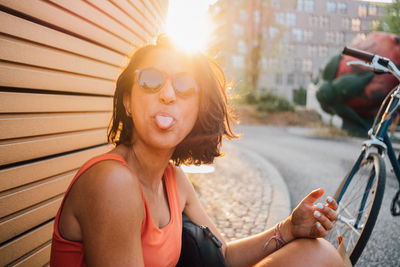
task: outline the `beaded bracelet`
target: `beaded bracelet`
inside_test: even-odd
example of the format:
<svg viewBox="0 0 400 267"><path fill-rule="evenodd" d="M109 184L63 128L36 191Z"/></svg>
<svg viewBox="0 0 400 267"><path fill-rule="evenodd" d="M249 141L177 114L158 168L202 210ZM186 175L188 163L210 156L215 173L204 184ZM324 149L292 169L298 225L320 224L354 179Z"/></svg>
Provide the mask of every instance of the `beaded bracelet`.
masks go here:
<svg viewBox="0 0 400 267"><path fill-rule="evenodd" d="M275 235L273 236L265 243L264 248L265 249L267 248L270 242L270 241L274 239L276 242L276 250L280 249L281 248L287 244L287 243L282 237L280 230L280 223L278 223L275 228Z"/></svg>

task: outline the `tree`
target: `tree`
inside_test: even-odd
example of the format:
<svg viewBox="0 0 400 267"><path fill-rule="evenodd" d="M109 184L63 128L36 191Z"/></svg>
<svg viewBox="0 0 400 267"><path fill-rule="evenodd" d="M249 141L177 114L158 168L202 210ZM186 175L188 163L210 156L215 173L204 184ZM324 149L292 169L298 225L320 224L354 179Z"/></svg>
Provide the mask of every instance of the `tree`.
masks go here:
<svg viewBox="0 0 400 267"><path fill-rule="evenodd" d="M386 11L387 13L384 18L382 24L382 22L377 25L373 30L378 31L383 31L398 34L400 34L400 0L393 0L393 2L392 3L387 5Z"/></svg>
<svg viewBox="0 0 400 267"><path fill-rule="evenodd" d="M388 30L386 31L393 33L400 34L400 0L394 0L387 8L387 13L385 17L385 23L387 24L388 28Z"/></svg>

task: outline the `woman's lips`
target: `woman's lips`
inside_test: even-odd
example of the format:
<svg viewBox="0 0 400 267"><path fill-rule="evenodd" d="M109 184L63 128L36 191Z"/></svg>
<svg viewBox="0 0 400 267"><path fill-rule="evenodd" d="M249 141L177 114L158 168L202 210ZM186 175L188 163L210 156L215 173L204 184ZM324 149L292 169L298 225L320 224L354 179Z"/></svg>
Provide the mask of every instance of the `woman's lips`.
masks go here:
<svg viewBox="0 0 400 267"><path fill-rule="evenodd" d="M159 114L155 116L155 122L158 127L163 130L165 130L173 126L175 122L175 119L171 116L163 114Z"/></svg>

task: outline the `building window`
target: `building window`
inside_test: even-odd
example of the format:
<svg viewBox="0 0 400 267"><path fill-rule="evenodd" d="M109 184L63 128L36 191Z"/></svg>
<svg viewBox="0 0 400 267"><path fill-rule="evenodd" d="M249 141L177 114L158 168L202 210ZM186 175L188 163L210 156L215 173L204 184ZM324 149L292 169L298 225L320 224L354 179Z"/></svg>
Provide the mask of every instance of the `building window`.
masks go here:
<svg viewBox="0 0 400 267"><path fill-rule="evenodd" d="M271 5L274 9L275 8L279 9L280 7L280 0L271 0Z"/></svg>
<svg viewBox="0 0 400 267"><path fill-rule="evenodd" d="M304 29L303 34L304 41L311 41L313 38L313 32L309 30L305 30Z"/></svg>
<svg viewBox="0 0 400 267"><path fill-rule="evenodd" d="M296 24L296 14L294 13L286 13L286 25L289 26L295 26Z"/></svg>
<svg viewBox="0 0 400 267"><path fill-rule="evenodd" d="M280 85L282 84L283 80L283 78L282 73L276 73L275 76L275 84Z"/></svg>
<svg viewBox="0 0 400 267"><path fill-rule="evenodd" d="M306 85L305 84L305 75L303 74L301 74L297 76L297 80L299 85L302 86Z"/></svg>
<svg viewBox="0 0 400 267"><path fill-rule="evenodd" d="M239 53L244 54L247 52L247 47L245 41L241 40L240 39L237 43L237 49Z"/></svg>
<svg viewBox="0 0 400 267"><path fill-rule="evenodd" d="M268 67L268 61L266 57L262 57L261 60L261 68L263 69L267 69Z"/></svg>
<svg viewBox="0 0 400 267"><path fill-rule="evenodd" d="M336 11L336 3L332 1L328 1L327 4L327 12L331 13L335 13Z"/></svg>
<svg viewBox="0 0 400 267"><path fill-rule="evenodd" d="M352 21L352 31L360 31L360 23L361 25L360 19L356 18L353 18Z"/></svg>
<svg viewBox="0 0 400 267"><path fill-rule="evenodd" d="M313 57L318 56L318 51L317 46L311 45L309 46L308 47L308 56Z"/></svg>
<svg viewBox="0 0 400 267"><path fill-rule="evenodd" d="M328 43L333 43L335 38L335 34L332 32L325 32L325 41Z"/></svg>
<svg viewBox="0 0 400 267"><path fill-rule="evenodd" d="M303 38L302 34L302 30L297 28L293 28L295 29L292 29L292 34L295 41L301 42Z"/></svg>
<svg viewBox="0 0 400 267"><path fill-rule="evenodd" d="M369 15L372 16L376 16L377 14L377 6L373 5L370 5L368 11Z"/></svg>
<svg viewBox="0 0 400 267"><path fill-rule="evenodd" d="M295 60L294 66L296 70L300 70L301 66L301 59L297 58Z"/></svg>
<svg viewBox="0 0 400 267"><path fill-rule="evenodd" d="M276 13L275 16L275 20L277 24L279 24L284 25L285 23L285 19L284 15L286 14L283 13Z"/></svg>
<svg viewBox="0 0 400 267"><path fill-rule="evenodd" d="M314 0L303 0L305 1L304 10L308 12L314 12Z"/></svg>
<svg viewBox="0 0 400 267"><path fill-rule="evenodd" d="M328 54L328 48L325 46L319 46L319 56L322 57L326 57Z"/></svg>
<svg viewBox="0 0 400 267"><path fill-rule="evenodd" d="M346 14L347 12L347 4L345 3L341 3L341 2L337 4L337 8L339 13L342 14Z"/></svg>
<svg viewBox="0 0 400 267"><path fill-rule="evenodd" d="M295 49L294 45L289 45L291 44L287 45L287 47L286 47L288 55L290 55L294 54L294 50L295 52L294 47Z"/></svg>
<svg viewBox="0 0 400 267"><path fill-rule="evenodd" d="M370 23L372 23L372 27L370 28L375 29L376 29L380 26L381 22L378 20L374 20Z"/></svg>
<svg viewBox="0 0 400 267"><path fill-rule="evenodd" d="M311 27L316 27L318 24L318 17L316 16L311 15L313 16L309 16L309 23Z"/></svg>
<svg viewBox="0 0 400 267"><path fill-rule="evenodd" d="M233 34L236 36L240 36L244 34L244 27L241 25L236 23L234 24L233 25Z"/></svg>
<svg viewBox="0 0 400 267"><path fill-rule="evenodd" d="M366 34L364 33L358 33L356 36L357 39L364 40L366 39Z"/></svg>
<svg viewBox="0 0 400 267"><path fill-rule="evenodd" d="M336 44L343 44L344 42L344 34L340 32L336 32Z"/></svg>
<svg viewBox="0 0 400 267"><path fill-rule="evenodd" d="M276 27L269 27L269 32L270 38L274 38L278 35L279 31Z"/></svg>
<svg viewBox="0 0 400 267"><path fill-rule="evenodd" d="M359 17L363 17L362 18L367 16L367 5L365 4L360 4L358 9L358 13Z"/></svg>
<svg viewBox="0 0 400 267"><path fill-rule="evenodd" d="M343 29L348 30L350 27L350 19L348 18L343 18L342 23L342 25Z"/></svg>
<svg viewBox="0 0 400 267"><path fill-rule="evenodd" d="M293 73L289 73L287 76L287 84L289 85L293 85L294 83L294 74Z"/></svg>
<svg viewBox="0 0 400 267"><path fill-rule="evenodd" d="M303 62L303 71L306 72L311 72L312 70L312 60L310 59L304 59Z"/></svg>
<svg viewBox="0 0 400 267"><path fill-rule="evenodd" d="M244 57L241 55L233 55L232 58L232 64L234 68L244 68L245 64L244 63Z"/></svg>
<svg viewBox="0 0 400 267"><path fill-rule="evenodd" d="M302 11L303 9L303 0L297 0L297 9L298 11Z"/></svg>
<svg viewBox="0 0 400 267"><path fill-rule="evenodd" d="M249 20L248 19L248 15L246 10L240 10L239 13L240 20L245 21Z"/></svg>
<svg viewBox="0 0 400 267"><path fill-rule="evenodd" d="M255 10L253 13L254 18L253 16L254 22L255 24L259 24L260 22L260 12L259 10Z"/></svg>
<svg viewBox="0 0 400 267"><path fill-rule="evenodd" d="M327 28L329 26L329 22L328 17L321 17L323 16L319 17L319 26L322 28Z"/></svg>

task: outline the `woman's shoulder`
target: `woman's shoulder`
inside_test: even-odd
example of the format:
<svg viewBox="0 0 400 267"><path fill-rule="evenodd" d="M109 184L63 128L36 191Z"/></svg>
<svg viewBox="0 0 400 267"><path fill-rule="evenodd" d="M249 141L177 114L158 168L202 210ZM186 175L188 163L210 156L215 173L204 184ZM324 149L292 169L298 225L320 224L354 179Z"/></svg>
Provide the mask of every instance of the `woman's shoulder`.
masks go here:
<svg viewBox="0 0 400 267"><path fill-rule="evenodd" d="M125 165L122 161L112 160L102 160L92 165L83 173L81 175L74 185L74 196L79 199L76 203L81 203L78 205L91 205L99 203L103 203L99 206L103 208L106 213L107 209L111 209L121 201L126 203L130 202L130 204L138 207L143 206L141 189L139 180L129 167Z"/></svg>
<svg viewBox="0 0 400 267"><path fill-rule="evenodd" d="M139 189L139 183L138 178L130 168L123 161L113 160L101 160L92 165L79 177L79 181L82 185L88 189L99 189L108 191L118 189L123 186L126 190L132 190Z"/></svg>

